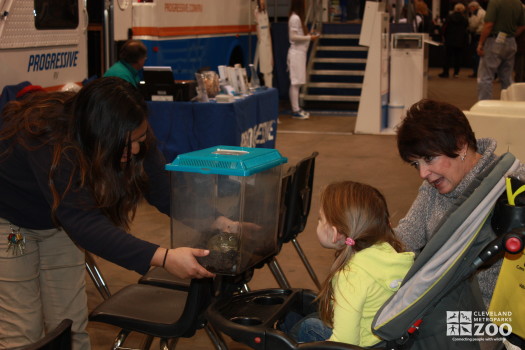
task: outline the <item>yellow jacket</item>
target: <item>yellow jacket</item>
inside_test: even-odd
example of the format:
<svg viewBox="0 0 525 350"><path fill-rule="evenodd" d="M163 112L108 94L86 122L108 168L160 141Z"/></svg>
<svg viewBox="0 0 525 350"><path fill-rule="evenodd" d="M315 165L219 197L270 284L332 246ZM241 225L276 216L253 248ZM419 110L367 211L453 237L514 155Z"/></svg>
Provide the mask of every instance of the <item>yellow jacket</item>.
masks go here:
<svg viewBox="0 0 525 350"><path fill-rule="evenodd" d="M363 347L372 346L382 340L371 332L371 324L376 313L383 304L399 287L402 280L414 262L414 253L409 252L397 253L389 243L380 243L356 253L347 266L335 275L332 281L334 292L334 308L333 333L329 340L356 345Z"/></svg>

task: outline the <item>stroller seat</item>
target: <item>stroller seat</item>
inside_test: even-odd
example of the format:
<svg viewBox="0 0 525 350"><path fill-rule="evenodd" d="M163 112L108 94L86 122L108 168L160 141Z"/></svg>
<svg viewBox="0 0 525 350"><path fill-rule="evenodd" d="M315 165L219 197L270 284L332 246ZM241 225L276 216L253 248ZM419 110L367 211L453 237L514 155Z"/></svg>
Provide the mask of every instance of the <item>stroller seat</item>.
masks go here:
<svg viewBox="0 0 525 350"><path fill-rule="evenodd" d="M312 290L295 289L265 289L236 295L230 298L217 299L207 310L207 318L209 322L216 326L218 330L230 336L233 340L247 345L254 349L277 349L281 350L296 349L312 349L359 350L363 348L354 345L332 342L320 342L299 344L277 328L279 321L283 319L287 313L294 312L304 315L317 311L314 301L316 294Z"/></svg>

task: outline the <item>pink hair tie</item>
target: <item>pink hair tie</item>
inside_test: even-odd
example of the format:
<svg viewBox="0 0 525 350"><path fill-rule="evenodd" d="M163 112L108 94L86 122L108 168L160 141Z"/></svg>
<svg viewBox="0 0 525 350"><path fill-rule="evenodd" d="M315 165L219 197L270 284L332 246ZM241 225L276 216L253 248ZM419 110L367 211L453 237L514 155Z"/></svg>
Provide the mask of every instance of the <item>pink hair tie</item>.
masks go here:
<svg viewBox="0 0 525 350"><path fill-rule="evenodd" d="M348 237L347 239L346 237L345 244L349 246L354 246L356 242L352 238Z"/></svg>

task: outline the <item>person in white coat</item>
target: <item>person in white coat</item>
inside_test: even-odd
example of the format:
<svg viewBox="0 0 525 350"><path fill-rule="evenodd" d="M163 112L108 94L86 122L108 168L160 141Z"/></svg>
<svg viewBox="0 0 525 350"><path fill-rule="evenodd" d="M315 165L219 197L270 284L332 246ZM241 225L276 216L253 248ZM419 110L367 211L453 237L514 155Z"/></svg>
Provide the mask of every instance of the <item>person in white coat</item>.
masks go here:
<svg viewBox="0 0 525 350"><path fill-rule="evenodd" d="M299 119L309 119L309 113L301 109L299 105L299 93L301 85L306 84L306 70L307 52L311 41L318 38L320 34L309 33L304 22L305 7L304 0L292 0L288 23L288 30L290 46L288 53L287 60L290 79L289 97L292 111L292 118Z"/></svg>

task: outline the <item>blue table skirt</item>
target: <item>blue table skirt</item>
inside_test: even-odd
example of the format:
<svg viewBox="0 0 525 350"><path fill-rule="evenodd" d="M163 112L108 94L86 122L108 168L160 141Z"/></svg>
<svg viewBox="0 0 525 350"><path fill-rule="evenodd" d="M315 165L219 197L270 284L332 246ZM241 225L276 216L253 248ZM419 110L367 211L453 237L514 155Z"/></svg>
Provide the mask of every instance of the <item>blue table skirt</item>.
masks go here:
<svg viewBox="0 0 525 350"><path fill-rule="evenodd" d="M233 103L226 103L222 104L213 102L208 103L192 102L148 102L149 122L159 142L159 147L164 154L168 162L173 161L177 155L204 148L221 145L252 147L274 148L277 128L278 108L279 99L277 89L270 88L246 97Z"/></svg>

